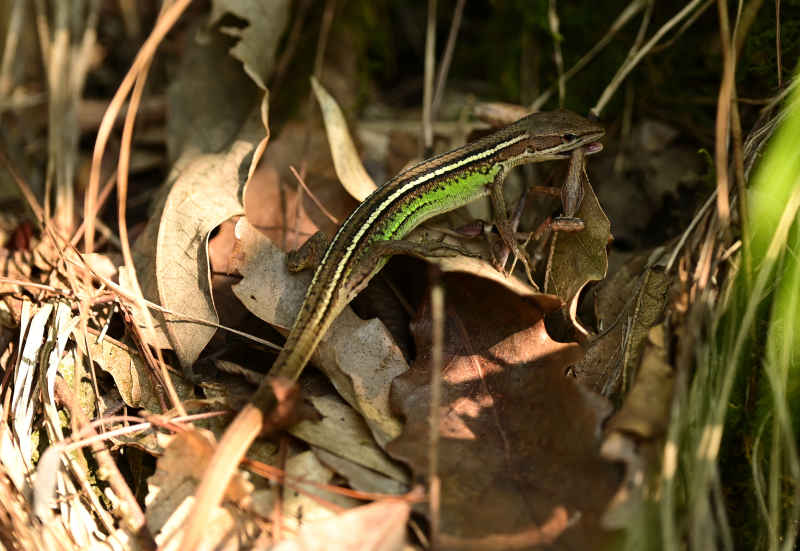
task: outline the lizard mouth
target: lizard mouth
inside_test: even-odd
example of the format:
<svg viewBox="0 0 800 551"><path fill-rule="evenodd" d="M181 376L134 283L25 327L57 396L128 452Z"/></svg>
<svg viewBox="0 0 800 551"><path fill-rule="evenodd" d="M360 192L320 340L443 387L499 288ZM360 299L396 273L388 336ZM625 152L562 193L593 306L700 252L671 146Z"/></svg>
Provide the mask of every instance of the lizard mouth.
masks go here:
<svg viewBox="0 0 800 551"><path fill-rule="evenodd" d="M583 152L587 155L591 155L599 152L603 150L603 144L599 142L591 141L593 142L588 142L580 146L586 151ZM572 154L572 150L569 151L561 152L557 154L560 157L565 158L570 158Z"/></svg>
<svg viewBox="0 0 800 551"><path fill-rule="evenodd" d="M589 155L597 153L603 150L603 144L599 142L591 142L584 146L586 155Z"/></svg>

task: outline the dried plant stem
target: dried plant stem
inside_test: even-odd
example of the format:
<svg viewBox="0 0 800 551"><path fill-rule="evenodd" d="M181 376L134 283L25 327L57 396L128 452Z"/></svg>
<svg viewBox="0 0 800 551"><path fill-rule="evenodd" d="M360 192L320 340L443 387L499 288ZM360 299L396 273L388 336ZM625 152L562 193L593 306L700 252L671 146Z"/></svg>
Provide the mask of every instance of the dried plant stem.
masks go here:
<svg viewBox="0 0 800 551"><path fill-rule="evenodd" d="M113 174L108 178L99 195L98 200L95 206L94 216L95 218L108 199L116 184L116 174ZM83 219L70 240L71 246L76 247L84 235L85 227L85 222Z"/></svg>
<svg viewBox="0 0 800 551"><path fill-rule="evenodd" d="M564 66L561 45L561 38L559 28L560 25L557 11L556 0L549 0L548 11L548 22L553 42L553 54L558 76L557 81L558 89L559 107L564 107L565 91Z"/></svg>
<svg viewBox="0 0 800 551"><path fill-rule="evenodd" d="M428 157L432 150L433 142L432 119L432 107L435 64L436 20L437 4L437 0L428 0L428 5L425 48L424 67L424 80L423 95L422 128L423 131L422 142L424 150L422 157Z"/></svg>
<svg viewBox="0 0 800 551"><path fill-rule="evenodd" d="M5 44L3 50L2 62L0 62L0 98L4 98L9 95L13 87L13 81L12 70L17 51L17 46L24 22L25 9L28 4L27 0L16 0L12 6L6 31Z"/></svg>
<svg viewBox="0 0 800 551"><path fill-rule="evenodd" d="M151 60L147 60L136 79L124 123L120 149L117 174L118 208L117 214L119 227L120 245L124 261L135 290L133 296L139 311L145 314L145 327L151 337L156 333L154 323L146 306L136 272L128 236L126 209L130 155L134 124L148 75ZM173 384L160 348L155 346L156 357L162 383L167 392L171 403L180 415L187 414Z"/></svg>
<svg viewBox="0 0 800 551"><path fill-rule="evenodd" d="M25 181L21 179L11 163L2 151L0 151L0 163L2 163L11 176L29 207L33 213L35 218L43 228L44 226L44 212L42 207L35 195Z"/></svg>
<svg viewBox="0 0 800 551"><path fill-rule="evenodd" d="M49 72L50 62L50 36L49 25L47 19L47 8L44 0L35 0L34 4L36 13L36 23L37 31L44 68L47 77Z"/></svg>
<svg viewBox="0 0 800 551"><path fill-rule="evenodd" d="M782 63L781 40L780 13L780 0L775 0L775 9L776 31L776 64L778 87L779 89L783 87L782 76Z"/></svg>
<svg viewBox="0 0 800 551"><path fill-rule="evenodd" d="M311 191L307 186L304 180L303 176L301 176L294 166L290 165L290 170L295 177L301 187L309 196L309 197L327 218L333 223L338 225L339 221L321 202ZM298 200L298 210L302 202ZM299 220L299 216L296 216L296 220Z"/></svg>
<svg viewBox="0 0 800 551"><path fill-rule="evenodd" d="M723 0L717 0L720 30L720 38L723 56L723 73L718 98L715 131L715 161L717 176L717 209L719 221L723 229L728 227L730 218L728 168L728 154L730 114L735 72L735 59L731 50L730 31L727 2Z"/></svg>
<svg viewBox="0 0 800 551"><path fill-rule="evenodd" d="M127 36L135 39L141 35L141 23L138 2L135 0L118 0L120 11Z"/></svg>
<svg viewBox="0 0 800 551"><path fill-rule="evenodd" d="M93 153L89 179L84 206L84 217L86 224L85 251L90 254L94 249L94 215L96 199L98 193L101 164L106 145L117 116L140 71L146 62L152 58L158 45L164 37L191 2L191 0L175 0L175 2L165 9L157 21L153 30L141 47L132 65L109 104L99 127Z"/></svg>
<svg viewBox="0 0 800 551"><path fill-rule="evenodd" d="M429 508L431 530L430 536L431 548L436 549L440 534L441 498L441 479L438 472L439 464L439 450L441 415L440 408L442 400L442 377L445 321L445 302L444 289L439 268L431 264L429 272L431 276L432 351L430 368L431 372L429 415L428 464Z"/></svg>
<svg viewBox="0 0 800 551"><path fill-rule="evenodd" d="M464 6L466 0L458 0L454 10L449 33L445 49L440 62L436 80L435 92L431 110L431 116L433 120L437 119L445 88L448 74L462 18Z"/></svg>
<svg viewBox="0 0 800 551"><path fill-rule="evenodd" d="M54 8L54 31L48 75L49 106L48 145L48 159L45 186L45 196L44 200L45 218L48 222L52 219L57 232L71 233L73 229L74 203L74 178L75 174L78 133L76 109L77 105L72 100L72 87L70 83L71 64L70 29L69 25L71 2L58 2ZM55 205L55 213L51 212Z"/></svg>
<svg viewBox="0 0 800 551"><path fill-rule="evenodd" d="M695 10L693 14L685 20L674 34L667 40L653 47L650 53L653 54L660 52L672 46L685 31L714 3L714 0L705 0L705 3L696 10Z"/></svg>

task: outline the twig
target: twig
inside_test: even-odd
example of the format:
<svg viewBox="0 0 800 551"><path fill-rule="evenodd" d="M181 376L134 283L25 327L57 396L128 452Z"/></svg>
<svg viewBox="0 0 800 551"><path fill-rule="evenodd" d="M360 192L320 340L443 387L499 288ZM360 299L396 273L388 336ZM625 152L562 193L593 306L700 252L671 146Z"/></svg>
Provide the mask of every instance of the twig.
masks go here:
<svg viewBox="0 0 800 551"><path fill-rule="evenodd" d="M655 2L653 1L648 2L644 13L632 48L628 55L630 56L633 52L638 51L644 41L651 18Z"/></svg>
<svg viewBox="0 0 800 551"><path fill-rule="evenodd" d="M447 78L462 18L464 6L466 0L458 0L454 10L450 29L445 49L440 62L436 80L435 92L432 104L432 109L431 117L433 120L437 119L438 114L446 85Z"/></svg>
<svg viewBox="0 0 800 551"><path fill-rule="evenodd" d="M669 39L662 43L658 44L652 48L650 53L653 54L660 52L672 46L683 34L712 4L715 0L706 0L704 4L697 9L690 17L686 19L676 32Z"/></svg>
<svg viewBox="0 0 800 551"><path fill-rule="evenodd" d="M29 287L43 290L61 295L70 296L74 296L73 290L67 289L62 289L39 283L0 276L0 283L22 286L23 287Z"/></svg>
<svg viewBox="0 0 800 551"><path fill-rule="evenodd" d="M444 300L444 289L441 279L441 273L438 267L432 264L429 271L431 282L432 351L430 367L431 371L429 415L428 463L429 509L431 528L430 539L432 548L436 550L441 527L441 481L438 470L439 464L439 447L441 418L440 409L442 398L442 377L445 321Z"/></svg>
<svg viewBox="0 0 800 551"><path fill-rule="evenodd" d="M144 299L144 304L147 308L168 314L183 321L214 327L231 333L250 340L254 342L279 351L282 348L270 342L245 332L223 325L167 308ZM136 298L128 291L112 281L96 273L90 267L85 266L86 272L97 281L107 287L118 297L125 299L122 303L136 304ZM67 242L64 246L71 249L74 253L80 257L80 253L72 247ZM74 259L67 262L75 263ZM73 290L68 291L75 294Z"/></svg>
<svg viewBox="0 0 800 551"><path fill-rule="evenodd" d="M322 72L327 44L336 6L336 0L326 0L318 39L313 72L313 76L320 80ZM305 107L305 130L302 160L299 173L305 175L306 171L306 160L310 150L313 124L312 114L314 109L314 95L312 90L308 95ZM285 213L284 220L290 220L285 207L285 194L283 190L283 185L281 181L281 209ZM300 235L296 228L300 219L299 215L301 207L300 201L301 197L298 197L297 212L298 216L295 217L295 224L294 235ZM282 240L285 245L289 228L284 225Z"/></svg>
<svg viewBox="0 0 800 551"><path fill-rule="evenodd" d="M280 474L275 489L275 502L273 508L272 529L272 540L273 546L282 540L284 498L284 493L286 485L285 477L286 473L286 465L288 450L288 442L285 434L280 440L277 460Z"/></svg>
<svg viewBox="0 0 800 551"><path fill-rule="evenodd" d="M747 236L749 223L748 214L748 195L746 189L746 184L744 164L744 151L742 130L734 76L732 76L730 127L732 140L734 163L734 172L736 184L740 227L743 234ZM764 0L754 0L749 2L742 12L737 14L737 20L731 37L734 46L732 70L735 74L735 66L749 30ZM742 248L742 253L744 268L749 279L752 271L750 252L746 244Z"/></svg>
<svg viewBox="0 0 800 551"><path fill-rule="evenodd" d="M93 215L95 218L104 205L114 188L116 183L116 174L112 174L107 180L106 183L100 193L98 199ZM74 247L79 243L84 234L85 228L85 222L83 219L70 240L71 245Z"/></svg>
<svg viewBox="0 0 800 551"><path fill-rule="evenodd" d="M559 20L557 12L556 0L549 0L548 9L548 22L553 42L553 51L554 61L557 71L557 80L559 100L559 107L563 107L565 96L565 90L564 67L561 45L561 38L559 28Z"/></svg>
<svg viewBox="0 0 800 551"><path fill-rule="evenodd" d="M0 161L5 167L11 176L35 217L40 226L44 227L45 223L43 210L35 195L29 187L19 176L11 163L2 151L0 151Z"/></svg>
<svg viewBox="0 0 800 551"><path fill-rule="evenodd" d="M423 138L422 142L423 146L423 157L428 157L432 151L433 142L432 119L432 106L435 63L436 20L437 4L437 0L428 0L428 6L426 32L425 52L424 63L424 78L422 116Z"/></svg>
<svg viewBox="0 0 800 551"><path fill-rule="evenodd" d="M117 174L118 206L118 216L120 240L120 244L125 266L128 270L134 289L134 298L140 312L144 313L146 327L151 336L155 335L155 326L149 312L144 303L144 297L138 279L128 237L126 210L130 153L134 124L147 78L150 66L150 60L146 60L136 80L131 97L123 128ZM187 415L170 376L160 348L154 346L162 382L173 406L181 415Z"/></svg>
<svg viewBox="0 0 800 551"><path fill-rule="evenodd" d="M301 176L292 164L289 166L290 170L297 180L299 184L309 196L309 197L328 219L333 223L338 225L338 219L329 211L325 207L313 193L309 189Z"/></svg>
<svg viewBox="0 0 800 551"><path fill-rule="evenodd" d="M72 4L68 2L59 2L54 7L54 29L47 83L49 96L48 107L48 157L45 182L44 203L45 218L48 222L52 219L58 231L71 233L73 229L74 203L74 181L77 147L77 122L75 118L75 105L71 100L73 90L70 77L71 68L70 57L70 8ZM54 205L56 209L55 216L50 212Z"/></svg>

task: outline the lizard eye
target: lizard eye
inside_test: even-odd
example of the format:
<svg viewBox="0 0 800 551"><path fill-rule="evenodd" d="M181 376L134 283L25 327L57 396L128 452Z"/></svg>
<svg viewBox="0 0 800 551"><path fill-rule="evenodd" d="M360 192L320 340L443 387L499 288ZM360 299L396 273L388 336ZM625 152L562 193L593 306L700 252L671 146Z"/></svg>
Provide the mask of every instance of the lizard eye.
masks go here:
<svg viewBox="0 0 800 551"><path fill-rule="evenodd" d="M572 142L576 140L577 140L578 136L575 134L571 133L567 133L562 136L562 140L566 143Z"/></svg>

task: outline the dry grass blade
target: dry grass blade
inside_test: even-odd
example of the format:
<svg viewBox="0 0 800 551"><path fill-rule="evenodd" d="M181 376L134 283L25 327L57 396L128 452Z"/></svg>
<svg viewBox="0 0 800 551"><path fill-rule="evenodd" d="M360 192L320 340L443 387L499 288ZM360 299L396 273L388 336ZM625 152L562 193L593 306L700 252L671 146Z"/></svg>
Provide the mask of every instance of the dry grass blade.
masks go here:
<svg viewBox="0 0 800 551"><path fill-rule="evenodd" d="M8 26L6 30L5 42L2 59L0 63L0 99L4 100L12 90L13 84L12 66L15 56L24 21L25 11L28 3L24 0L16 0L13 4L8 21Z"/></svg>
<svg viewBox="0 0 800 551"><path fill-rule="evenodd" d="M84 206L84 219L86 226L85 245L84 249L88 254L94 251L95 211L95 206L99 185L101 164L107 142L118 114L137 77L155 53L157 47L191 2L191 0L176 0L173 4L166 8L157 21L153 30L141 47L131 67L113 97L104 116L98 131L92 158L92 163Z"/></svg>
<svg viewBox="0 0 800 551"><path fill-rule="evenodd" d="M311 81L312 88L321 109L336 173L343 186L351 196L360 202L376 189L376 185L364 168L352 139L343 113L337 102L319 82L313 75ZM312 196L312 198L320 209L331 219L332 215Z"/></svg>

